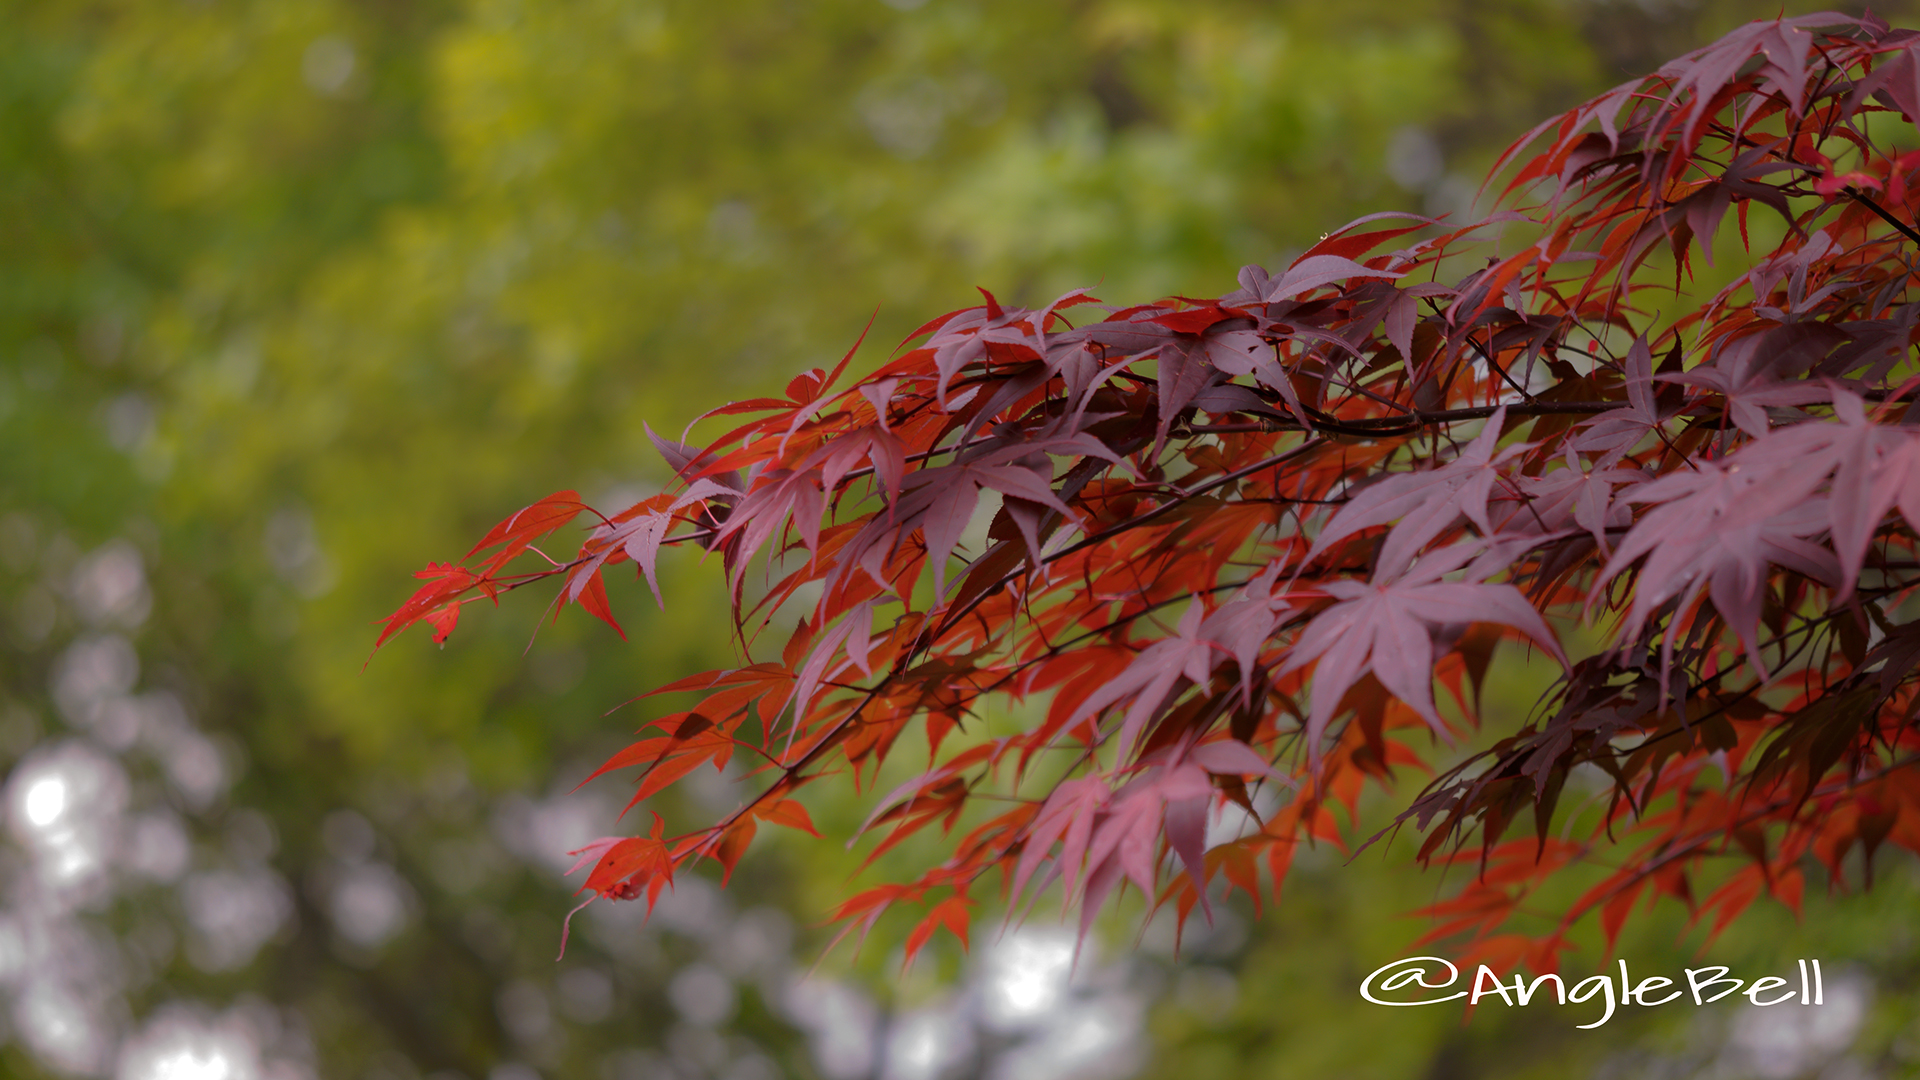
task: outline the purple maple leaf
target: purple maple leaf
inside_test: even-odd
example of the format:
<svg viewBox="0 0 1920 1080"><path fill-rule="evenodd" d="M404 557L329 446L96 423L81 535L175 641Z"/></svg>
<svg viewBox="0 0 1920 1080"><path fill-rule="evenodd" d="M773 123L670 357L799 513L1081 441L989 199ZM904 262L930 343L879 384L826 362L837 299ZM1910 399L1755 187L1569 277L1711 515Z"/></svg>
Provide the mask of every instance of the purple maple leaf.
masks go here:
<svg viewBox="0 0 1920 1080"><path fill-rule="evenodd" d="M1360 491L1336 513L1316 539L1307 558L1315 557L1337 542L1362 530L1398 520L1383 546L1376 566L1389 577L1405 569L1420 550L1464 514L1487 538L1496 533L1487 513L1487 503L1496 483L1504 480L1498 467L1527 449L1526 444L1495 451L1505 416L1504 405L1490 417L1481 433L1452 461L1436 469L1395 474Z"/></svg>
<svg viewBox="0 0 1920 1080"><path fill-rule="evenodd" d="M1346 691L1369 670L1391 694L1415 710L1439 736L1451 738L1433 706L1433 628L1481 622L1499 623L1521 630L1566 665L1566 657L1541 615L1513 585L1443 580L1443 576L1457 571L1487 545L1477 540L1429 553L1402 576L1378 572L1372 582L1334 581L1320 585L1321 591L1339 601L1316 616L1295 641L1282 672L1315 664L1307 731L1309 752L1317 764L1320 740Z"/></svg>

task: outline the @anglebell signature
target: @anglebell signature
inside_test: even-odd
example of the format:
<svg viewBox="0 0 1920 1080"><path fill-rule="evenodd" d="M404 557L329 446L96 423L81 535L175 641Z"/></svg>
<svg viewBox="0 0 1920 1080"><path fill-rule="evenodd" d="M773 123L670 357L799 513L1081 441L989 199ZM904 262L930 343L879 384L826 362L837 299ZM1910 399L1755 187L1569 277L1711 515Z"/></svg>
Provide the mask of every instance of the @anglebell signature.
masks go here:
<svg viewBox="0 0 1920 1080"><path fill-rule="evenodd" d="M1373 971L1360 985L1360 995L1372 1004L1402 1007L1433 1005L1466 998L1470 1006L1496 995L1507 1006L1525 1006L1550 983L1555 1004L1584 1003L1600 998L1604 1011L1598 1020L1577 1027L1588 1030L1607 1023L1620 1005L1661 1006L1689 996L1695 1005L1707 1004L1741 992L1757 1007L1793 1003L1816 1006L1825 1004L1821 960L1798 959L1797 990L1792 979L1770 975L1748 982L1731 976L1729 967L1720 965L1685 969L1684 986L1665 976L1648 976L1635 982L1624 959L1619 960L1619 976L1593 975L1570 986L1557 974L1540 975L1529 982L1516 972L1507 984L1487 965L1479 964L1471 988L1442 996L1425 996L1422 992L1448 989L1458 982L1461 974L1452 962L1434 955L1398 959ZM1415 1000L1396 1000L1380 996L1404 993Z"/></svg>

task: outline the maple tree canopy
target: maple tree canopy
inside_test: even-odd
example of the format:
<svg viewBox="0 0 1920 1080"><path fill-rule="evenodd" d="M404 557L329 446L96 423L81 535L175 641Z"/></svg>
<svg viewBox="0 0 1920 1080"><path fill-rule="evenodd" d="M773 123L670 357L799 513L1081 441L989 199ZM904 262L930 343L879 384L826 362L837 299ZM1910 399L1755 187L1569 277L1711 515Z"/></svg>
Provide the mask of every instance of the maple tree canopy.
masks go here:
<svg viewBox="0 0 1920 1080"><path fill-rule="evenodd" d="M1300 842L1348 843L1333 808L1351 817L1364 785L1445 754L1480 723L1478 688L1497 643L1513 638L1565 667L1546 702L1484 752L1435 774L1398 820L1423 836L1417 856L1478 871L1430 914L1465 956L1552 970L1573 926L1596 913L1610 943L1636 901L1675 897L1716 932L1763 893L1797 907L1813 859L1837 880L1851 849L1920 848L1919 625L1900 613L1920 566L1920 365L1914 361L1920 35L1867 17L1824 14L1752 24L1525 133L1494 167L1495 213L1466 226L1407 214L1377 214L1337 230L1277 273L1249 265L1230 294L1112 309L1077 291L1035 310L986 303L931 320L882 368L838 389L848 361L794 377L783 398L735 402L709 413L751 418L702 448L654 438L680 479L674 490L604 515L564 491L508 517L459 564L433 564L379 640L425 620L444 641L465 601L558 576L562 597L613 624L603 571L630 560L654 592L660 547L690 543L720 553L742 636L782 608L804 609L778 656L660 687L689 701L599 770L640 769L635 804L700 768L741 759L759 792L736 811L693 832L601 840L580 853L592 896L649 901L696 859L734 867L763 821L814 831L794 793L825 775L869 783L900 736L918 724L933 755L924 772L871 802L875 856L935 823L951 833L939 864L844 900L837 917L864 931L891 905L918 906L908 958L943 926L963 939L980 900L1019 906L1054 884L1084 928L1125 882L1185 917L1223 887L1275 896ZM1515 934L1508 920L1542 884L1574 866L1604 869L1550 934ZM574 559L509 570L535 543L587 512L592 529ZM1264 812L1246 835L1208 848L1208 817L1227 804ZM1585 766L1601 793L1585 816L1559 806L1570 775ZM1567 656L1554 630L1586 620L1601 646ZM973 722L989 706L1027 726L995 736Z"/></svg>

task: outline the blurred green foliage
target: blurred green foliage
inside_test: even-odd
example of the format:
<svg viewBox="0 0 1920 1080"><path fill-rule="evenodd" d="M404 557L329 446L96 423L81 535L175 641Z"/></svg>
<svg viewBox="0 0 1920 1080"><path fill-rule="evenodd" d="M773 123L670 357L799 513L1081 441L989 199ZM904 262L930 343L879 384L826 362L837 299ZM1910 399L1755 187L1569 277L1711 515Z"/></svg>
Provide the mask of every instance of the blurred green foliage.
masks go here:
<svg viewBox="0 0 1920 1080"><path fill-rule="evenodd" d="M51 693L62 656L100 631L76 608L74 574L84 555L122 537L143 557L153 611L131 634L146 682L174 693L225 750L237 782L223 799L196 809L134 769L136 800L174 801L191 826L195 873L246 861L233 837L243 809L266 815L294 913L281 934L235 971L166 948L125 988L136 1020L167 1002L258 994L305 1017L325 1077L471 1075L520 1059L562 1076L628 1076L644 1047L699 1069L700 1050L667 1050L666 978L700 956L694 935L636 950L604 930L576 961L613 973L611 1017L515 1027L512 994L561 994L550 957L566 898L552 871L499 838L503 800L568 788L645 716L603 713L647 687L734 656L718 573L684 552L663 561L664 614L635 587L615 592L630 644L576 617L538 632L538 602L472 614L444 653L415 633L367 663L375 619L399 603L417 566L457 555L497 517L562 486L609 505L667 481L643 425L673 434L700 412L838 358L878 304L867 363L928 316L969 303L974 284L1025 303L1093 282L1114 303L1223 291L1242 262L1275 264L1354 216L1386 208L1462 212L1497 149L1543 117L1779 5L1568 0L909 2L372 0L10 2L0 45L0 448L1 758L15 762L74 727ZM1192 1075L1494 1075L1515 1061L1475 1048L1516 1026L1364 1011L1351 995L1360 973L1401 953L1418 928L1389 918L1436 885L1394 868L1327 863L1238 949L1201 962L1238 976L1237 1006L1189 978L1156 1016L1162 1071ZM361 949L329 929L328 897L359 821L372 827L374 857L407 882L412 922L391 943ZM770 902L814 926L850 864L777 843L733 886L741 907ZM185 900L129 884L86 918L125 938L160 913L187 939ZM816 1068L765 993L733 1023L794 1076ZM0 1050L0 1072L35 1077L47 1066L17 1039Z"/></svg>

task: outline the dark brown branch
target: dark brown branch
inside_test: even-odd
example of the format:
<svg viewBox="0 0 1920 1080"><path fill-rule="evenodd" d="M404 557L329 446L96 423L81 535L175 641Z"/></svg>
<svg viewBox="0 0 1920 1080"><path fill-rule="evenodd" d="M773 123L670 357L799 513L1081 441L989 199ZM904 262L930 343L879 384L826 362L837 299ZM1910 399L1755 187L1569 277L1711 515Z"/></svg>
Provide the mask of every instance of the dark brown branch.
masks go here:
<svg viewBox="0 0 1920 1080"><path fill-rule="evenodd" d="M1313 429L1340 434L1397 434L1410 433L1424 426L1489 418L1500 406L1479 406L1432 412L1415 411L1401 416L1344 420L1315 420ZM1511 416L1592 415L1627 407L1626 403L1617 401L1531 402L1507 403L1507 413ZM1299 430L1298 423L1283 421L1190 425L1182 429L1197 434Z"/></svg>
<svg viewBox="0 0 1920 1080"><path fill-rule="evenodd" d="M1920 245L1920 231L1916 231L1913 227L1899 220L1886 209L1858 188L1850 186L1845 189L1846 194L1892 226L1917 245Z"/></svg>
<svg viewBox="0 0 1920 1080"><path fill-rule="evenodd" d="M1313 440L1211 480L1138 516L1086 537L1042 558L1042 563L1050 563L1136 528L1181 506L1196 496L1269 468L1274 468L1322 444L1317 440ZM960 610L945 614L933 635L925 644L911 651L910 656L920 656L941 634L971 613L985 600L1033 569L1023 564L1003 575L993 586L984 590Z"/></svg>

